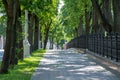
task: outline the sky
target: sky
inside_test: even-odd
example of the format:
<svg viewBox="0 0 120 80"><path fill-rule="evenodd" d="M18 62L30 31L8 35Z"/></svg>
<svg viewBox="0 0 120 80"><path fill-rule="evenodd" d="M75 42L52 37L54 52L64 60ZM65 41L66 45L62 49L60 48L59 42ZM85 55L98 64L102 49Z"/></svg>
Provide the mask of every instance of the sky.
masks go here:
<svg viewBox="0 0 120 80"><path fill-rule="evenodd" d="M2 12L1 14L0 12L0 17L3 16Z"/></svg>
<svg viewBox="0 0 120 80"><path fill-rule="evenodd" d="M58 13L62 12L61 11L61 9L64 5L64 4L63 0L60 0L60 3L58 9Z"/></svg>

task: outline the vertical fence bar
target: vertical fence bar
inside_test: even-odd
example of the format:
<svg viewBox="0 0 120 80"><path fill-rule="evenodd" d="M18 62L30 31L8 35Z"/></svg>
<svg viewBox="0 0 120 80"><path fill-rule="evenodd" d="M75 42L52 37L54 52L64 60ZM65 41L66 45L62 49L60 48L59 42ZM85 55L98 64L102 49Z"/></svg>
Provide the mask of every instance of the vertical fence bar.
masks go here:
<svg viewBox="0 0 120 80"><path fill-rule="evenodd" d="M93 35L94 39L94 53L95 51L95 34Z"/></svg>
<svg viewBox="0 0 120 80"><path fill-rule="evenodd" d="M98 36L98 53L100 56L100 37L99 39L100 35L99 33Z"/></svg>
<svg viewBox="0 0 120 80"><path fill-rule="evenodd" d="M96 52L98 55L98 34L96 34Z"/></svg>
<svg viewBox="0 0 120 80"><path fill-rule="evenodd" d="M100 56L101 54L102 47L101 44L102 46L101 42L102 44L101 34L101 32L99 36L100 38Z"/></svg>
<svg viewBox="0 0 120 80"><path fill-rule="evenodd" d="M102 56L104 56L104 34L102 34L103 42L103 47Z"/></svg>
<svg viewBox="0 0 120 80"><path fill-rule="evenodd" d="M120 59L120 34L118 33L117 39L117 43L118 53L118 62Z"/></svg>
<svg viewBox="0 0 120 80"><path fill-rule="evenodd" d="M118 44L117 46L118 38L118 33L115 34L116 42L116 62L118 62Z"/></svg>
<svg viewBox="0 0 120 80"><path fill-rule="evenodd" d="M95 53L97 53L97 37L95 33Z"/></svg>
<svg viewBox="0 0 120 80"><path fill-rule="evenodd" d="M113 59L112 54L112 32L110 36L111 38L111 56L110 54L111 60Z"/></svg>
<svg viewBox="0 0 120 80"><path fill-rule="evenodd" d="M106 55L108 59L108 53L109 55L108 50L108 44L109 46L108 41L108 36L109 34L107 32L106 41L106 45L107 43L106 48Z"/></svg>

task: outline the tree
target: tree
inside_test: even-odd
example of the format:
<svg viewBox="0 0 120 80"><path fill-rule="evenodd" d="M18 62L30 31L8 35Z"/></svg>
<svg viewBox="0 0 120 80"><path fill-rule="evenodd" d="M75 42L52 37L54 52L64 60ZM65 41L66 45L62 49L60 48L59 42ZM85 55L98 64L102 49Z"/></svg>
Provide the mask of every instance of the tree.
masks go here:
<svg viewBox="0 0 120 80"><path fill-rule="evenodd" d="M102 12L102 10L101 10L97 0L91 0L94 10L95 9L101 20L104 28L107 32L112 32L112 26L108 21L106 17Z"/></svg>
<svg viewBox="0 0 120 80"><path fill-rule="evenodd" d="M7 22L6 35L6 42L4 54L1 68L0 72L3 73L7 73L8 71L9 66L13 68L14 68L14 65L17 64L18 59L22 59L23 61L23 54L22 47L23 49L22 40L23 42L22 26L20 21L21 19L21 13L24 14L24 10L28 10L30 13L29 18L29 22L30 22L29 26L32 32L31 34L29 30L29 39L31 39L32 48L36 49L34 50L38 49L39 36L39 21L44 22L42 26L45 25L43 26L47 25L46 31L46 35L48 35L49 32L48 27L49 28L51 24L55 14L56 14L57 8L56 6L57 2L56 0L49 1L43 0L42 1L38 0L20 0L20 3L19 0L2 0L2 1L4 5L7 18ZM44 38L47 40L48 38L48 36ZM25 16L23 15L22 15L23 17ZM21 11L22 9L22 13ZM34 37L33 35L34 33ZM44 13L46 14L43 14Z"/></svg>
<svg viewBox="0 0 120 80"><path fill-rule="evenodd" d="M30 55L32 53L33 49L33 37L34 25L35 25L34 20L35 22L34 18L34 14L30 11L27 13L29 13L28 16L28 40L30 44Z"/></svg>
<svg viewBox="0 0 120 80"><path fill-rule="evenodd" d="M40 23L41 29L40 27L41 31L40 30L41 33L41 38L43 39L41 39L43 43L43 48L46 49L47 41L48 43L49 33L52 27L53 21L57 14L57 5L58 1L56 0L52 0L54 1L49 1L43 4L47 4L44 6L44 8L40 15L40 21L41 19Z"/></svg>
<svg viewBox="0 0 120 80"><path fill-rule="evenodd" d="M37 50L39 47L39 38L40 37L39 33L40 35L39 30L40 32L39 25L39 19L35 14L34 18L35 16L35 23L34 36L34 50Z"/></svg>
<svg viewBox="0 0 120 80"><path fill-rule="evenodd" d="M0 72L3 73L7 73L8 72L8 68L10 64L13 68L14 67L16 56L15 58L16 52L16 44L17 40L15 39L17 39L16 35L17 37L17 32L16 32L19 21L18 18L19 20L19 11L18 13L20 6L19 8L20 4L19 6L19 0L11 0L13 1L9 0L2 0L3 4L4 4L7 17L7 23L6 38L6 42L4 54L2 63Z"/></svg>
<svg viewBox="0 0 120 80"><path fill-rule="evenodd" d="M66 36L72 38L70 37L75 37L79 36L84 33L84 34L87 33L87 34L90 33L90 29L91 29L90 27L91 23L90 25L91 13L91 6L92 8L90 0L75 0L77 1L71 0L64 0L64 4L65 4L62 9L61 20L62 18L61 22L62 20L63 25L65 28L65 30Z"/></svg>

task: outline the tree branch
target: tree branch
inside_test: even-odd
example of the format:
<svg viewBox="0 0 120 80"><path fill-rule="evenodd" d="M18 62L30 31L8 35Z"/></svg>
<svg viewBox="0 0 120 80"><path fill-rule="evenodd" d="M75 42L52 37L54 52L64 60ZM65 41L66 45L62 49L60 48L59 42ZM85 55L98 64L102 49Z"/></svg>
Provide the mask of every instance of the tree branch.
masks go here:
<svg viewBox="0 0 120 80"><path fill-rule="evenodd" d="M101 20L103 24L104 29L108 32L112 32L112 25L110 25L104 14L103 14L97 1L98 0L91 0L93 7L96 11L98 15L99 15Z"/></svg>

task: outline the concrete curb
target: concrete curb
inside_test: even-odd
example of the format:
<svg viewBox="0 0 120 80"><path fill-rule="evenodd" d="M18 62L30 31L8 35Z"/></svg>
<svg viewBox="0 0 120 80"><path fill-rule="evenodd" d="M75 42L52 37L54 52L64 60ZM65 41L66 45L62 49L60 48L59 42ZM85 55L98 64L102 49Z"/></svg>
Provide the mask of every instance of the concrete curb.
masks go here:
<svg viewBox="0 0 120 80"><path fill-rule="evenodd" d="M86 52L88 56L88 57L92 58L100 63L104 66L116 71L120 73L120 63L118 62L113 61L104 57L100 56L93 52L86 50Z"/></svg>

